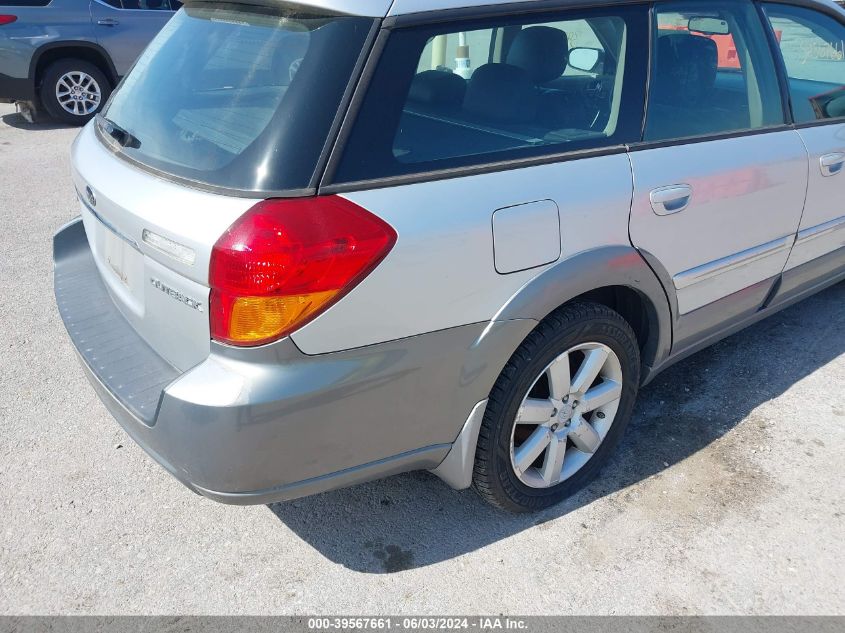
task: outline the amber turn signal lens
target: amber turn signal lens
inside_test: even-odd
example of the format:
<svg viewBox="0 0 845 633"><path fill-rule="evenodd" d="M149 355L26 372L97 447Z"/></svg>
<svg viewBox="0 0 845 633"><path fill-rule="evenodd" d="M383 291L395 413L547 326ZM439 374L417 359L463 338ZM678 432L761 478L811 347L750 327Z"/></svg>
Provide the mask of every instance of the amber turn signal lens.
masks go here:
<svg viewBox="0 0 845 633"><path fill-rule="evenodd" d="M304 321L312 314L319 311L338 291L327 291L302 295L258 297L238 297L233 300L229 322L228 340L243 343L258 343L277 338L287 332L297 323Z"/></svg>

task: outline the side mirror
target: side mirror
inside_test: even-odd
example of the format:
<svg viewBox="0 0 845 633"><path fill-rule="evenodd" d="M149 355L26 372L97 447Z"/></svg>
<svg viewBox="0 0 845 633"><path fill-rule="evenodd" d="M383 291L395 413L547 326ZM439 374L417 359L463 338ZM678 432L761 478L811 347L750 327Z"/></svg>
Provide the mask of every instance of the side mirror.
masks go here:
<svg viewBox="0 0 845 633"><path fill-rule="evenodd" d="M697 16L689 19L688 24L688 30L693 33L698 33L706 35L726 35L730 34L730 29L729 24L725 20L715 17Z"/></svg>
<svg viewBox="0 0 845 633"><path fill-rule="evenodd" d="M569 66L577 70L592 73L598 71L604 60L604 53L601 49L582 47L574 48L569 51Z"/></svg>

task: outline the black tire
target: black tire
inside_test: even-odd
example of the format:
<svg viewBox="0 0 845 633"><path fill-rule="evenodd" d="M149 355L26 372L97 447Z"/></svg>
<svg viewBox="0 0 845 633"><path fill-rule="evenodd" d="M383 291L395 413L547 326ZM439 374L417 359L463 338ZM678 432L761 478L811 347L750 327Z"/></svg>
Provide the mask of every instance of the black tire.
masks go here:
<svg viewBox="0 0 845 633"><path fill-rule="evenodd" d="M562 306L540 323L515 352L501 373L491 392L479 435L473 474L473 487L486 501L499 508L514 512L538 511L556 504L585 486L598 473L618 444L630 419L638 391L640 376L640 356L636 337L629 324L616 312L601 304L580 302ZM580 469L563 482L548 488L533 488L520 481L512 466L510 456L511 433L519 407L538 375L563 352L582 343L600 343L609 347L619 358L622 369L622 393L613 423L598 449Z"/></svg>
<svg viewBox="0 0 845 633"><path fill-rule="evenodd" d="M59 121L76 126L84 125L101 110L112 91L111 83L99 68L89 62L73 58L67 58L55 62L48 66L41 77L40 98L44 108L51 117ZM101 98L98 108L92 112L82 115L73 114L65 109L60 103L56 95L57 84L64 75L75 71L84 73L92 77L100 88Z"/></svg>

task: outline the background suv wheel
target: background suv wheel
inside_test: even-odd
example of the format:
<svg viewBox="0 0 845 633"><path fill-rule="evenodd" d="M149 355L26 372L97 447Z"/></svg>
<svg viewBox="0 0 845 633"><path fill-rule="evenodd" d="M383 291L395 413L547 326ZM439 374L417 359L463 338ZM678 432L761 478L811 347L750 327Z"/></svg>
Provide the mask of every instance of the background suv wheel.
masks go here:
<svg viewBox="0 0 845 633"><path fill-rule="evenodd" d="M41 81L40 96L45 110L55 119L73 125L83 125L101 110L111 92L110 82L96 66L83 60L69 58L57 61L46 68Z"/></svg>
<svg viewBox="0 0 845 633"><path fill-rule="evenodd" d="M516 512L535 511L554 505L581 488L600 470L621 438L630 418L638 389L640 360L637 340L630 326L619 314L603 305L592 303L576 303L561 307L537 326L511 358L492 389L479 436L472 484L484 499L499 507Z"/></svg>

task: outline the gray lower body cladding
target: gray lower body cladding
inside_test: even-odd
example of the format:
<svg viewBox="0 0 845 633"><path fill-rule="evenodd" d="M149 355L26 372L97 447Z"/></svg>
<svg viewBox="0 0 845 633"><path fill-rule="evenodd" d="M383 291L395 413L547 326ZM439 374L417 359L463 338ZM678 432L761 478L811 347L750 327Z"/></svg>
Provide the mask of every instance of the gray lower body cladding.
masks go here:
<svg viewBox="0 0 845 633"><path fill-rule="evenodd" d="M227 503L263 503L284 500L408 470L434 468L446 457L474 406L484 400L508 358L537 322L525 319L468 325L358 349L315 356L305 355L288 339L256 349L236 349L213 344L209 358L182 374L163 362L157 364L148 346L132 329L119 328L124 319L109 297L92 258L81 223L75 221L58 233L54 242L56 290L62 318L90 379L105 405L133 439L173 475L196 492ZM139 370L124 366L119 373L111 365L127 355L137 358ZM96 322L117 324L110 328L97 327Z"/></svg>

